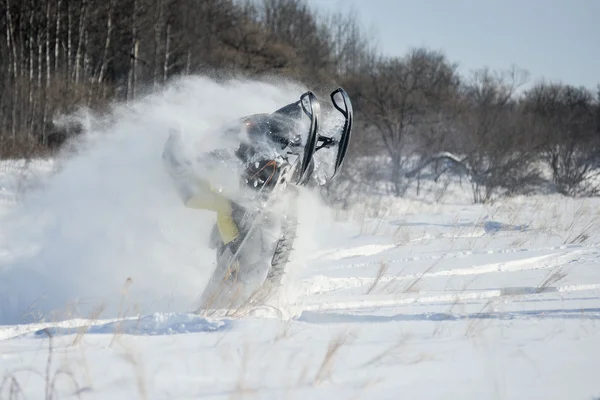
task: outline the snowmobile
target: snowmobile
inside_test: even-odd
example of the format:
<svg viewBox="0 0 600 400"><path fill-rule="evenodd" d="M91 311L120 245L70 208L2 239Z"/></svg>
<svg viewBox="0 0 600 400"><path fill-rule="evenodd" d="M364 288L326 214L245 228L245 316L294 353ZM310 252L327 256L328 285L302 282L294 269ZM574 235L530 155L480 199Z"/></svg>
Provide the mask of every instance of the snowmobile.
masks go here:
<svg viewBox="0 0 600 400"><path fill-rule="evenodd" d="M322 133L322 116L321 105L316 95L310 91L303 93L298 100L270 113L255 114L241 118L222 130L224 136L239 139L232 148L214 150L201 157L203 168L228 165L227 171L235 170L237 177L235 194L228 194L222 187L202 180L182 155L181 146L177 135L171 134L165 145L162 157L180 195L187 207L217 211L217 221L213 227L209 244L216 252L216 266L209 281L201 295L197 313L217 309L238 309L243 306L262 302L280 285L296 236L296 195L299 187L311 185L316 166L315 154L323 149L333 149L332 172L329 179L335 178L343 165L351 137L353 117L353 108L349 97L342 87L330 93L331 105L341 114L341 125L330 135Z"/></svg>

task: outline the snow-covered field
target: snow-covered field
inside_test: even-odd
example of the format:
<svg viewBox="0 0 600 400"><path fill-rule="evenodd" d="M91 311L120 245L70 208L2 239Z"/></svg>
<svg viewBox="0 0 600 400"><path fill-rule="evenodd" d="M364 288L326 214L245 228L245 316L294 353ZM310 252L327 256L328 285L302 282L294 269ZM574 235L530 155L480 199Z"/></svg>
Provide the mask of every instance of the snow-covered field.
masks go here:
<svg viewBox="0 0 600 400"><path fill-rule="evenodd" d="M299 239L282 290L265 304L236 315L204 317L189 313L211 269L213 254L204 246L213 216L199 211L182 209L153 157L165 137L149 134L143 141L118 132L113 140L97 142L87 154L69 159L40 189L20 196L22 186L34 176L47 176L54 166L53 162L32 162L25 176L20 165L0 163L0 398L297 399L457 399L600 399L598 372L600 345L600 201L596 199L568 199L558 196L519 197L486 205L471 205L468 187L458 187L440 203L401 199L372 199L378 210L360 205L347 212L328 210L309 194L302 193ZM152 130L160 116L144 124L117 124L116 131ZM143 105L148 115L165 105L158 101ZM46 322L28 322L39 316L45 316ZM224 91L204 85L202 91ZM192 118L182 109L181 118Z"/></svg>

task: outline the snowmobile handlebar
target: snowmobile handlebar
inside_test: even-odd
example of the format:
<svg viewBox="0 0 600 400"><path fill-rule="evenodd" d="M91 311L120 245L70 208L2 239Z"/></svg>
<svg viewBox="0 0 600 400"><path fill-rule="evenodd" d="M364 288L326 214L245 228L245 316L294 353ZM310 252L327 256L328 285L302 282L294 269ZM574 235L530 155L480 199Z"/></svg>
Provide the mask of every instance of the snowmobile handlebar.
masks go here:
<svg viewBox="0 0 600 400"><path fill-rule="evenodd" d="M339 145L339 141L331 137L330 137L319 135L318 139L318 143L320 144L316 149L315 151L323 148L327 148Z"/></svg>
<svg viewBox="0 0 600 400"><path fill-rule="evenodd" d="M352 104L348 95L344 89L340 87L331 93L331 99L334 106L342 115L344 118L344 125L342 129L342 134L339 142L334 173L332 179L336 177L340 169L341 168L347 152L352 132L353 114L353 109ZM336 99L336 95L339 94L343 102L343 109Z"/></svg>

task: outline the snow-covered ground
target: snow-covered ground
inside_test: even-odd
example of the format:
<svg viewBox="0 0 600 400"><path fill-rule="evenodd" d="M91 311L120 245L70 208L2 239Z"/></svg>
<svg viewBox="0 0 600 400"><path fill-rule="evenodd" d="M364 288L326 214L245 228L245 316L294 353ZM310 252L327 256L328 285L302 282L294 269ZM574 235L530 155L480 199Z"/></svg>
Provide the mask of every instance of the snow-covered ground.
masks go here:
<svg viewBox="0 0 600 400"><path fill-rule="evenodd" d="M599 199L569 199L559 196L518 197L484 205L471 205L467 186L442 202L373 198L379 213L361 204L346 212L328 210L305 192L301 200L300 235L282 290L266 303L237 315L205 317L189 313L212 264L212 253L203 247L213 218L193 210L181 210L179 204L147 157L155 151L151 144L132 152L128 140L119 140L65 164L43 189L22 197L14 174L22 168L0 166L0 227L0 398L241 399L430 399L434 398L487 399L600 399L600 382L597 371L600 352L600 205ZM23 311L36 309L47 321L23 324ZM87 301L53 315L46 312L82 297ZM43 176L52 169L47 161L30 165ZM129 177L151 176L133 185Z"/></svg>

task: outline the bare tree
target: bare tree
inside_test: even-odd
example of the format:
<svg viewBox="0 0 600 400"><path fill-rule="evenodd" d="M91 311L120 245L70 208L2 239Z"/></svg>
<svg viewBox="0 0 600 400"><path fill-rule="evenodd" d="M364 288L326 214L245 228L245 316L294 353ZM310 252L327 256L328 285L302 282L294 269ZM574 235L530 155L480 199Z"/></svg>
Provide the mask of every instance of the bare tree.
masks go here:
<svg viewBox="0 0 600 400"><path fill-rule="evenodd" d="M106 77L107 72L109 64L112 58L110 54L111 48L111 43L114 32L114 13L116 2L116 0L110 0L108 6L108 10L106 24L106 34L105 38L100 70L97 79L98 84L102 84ZM102 94L106 96L106 91Z"/></svg>
<svg viewBox="0 0 600 400"><path fill-rule="evenodd" d="M487 202L495 192L502 190L508 193L526 192L532 185L539 183L539 172L534 163L537 159L537 146L527 131L528 124L525 116L521 115L516 98L516 90L526 82L528 73L515 67L505 72L493 72L486 68L474 72L472 79L463 86L463 106L467 109L462 113L461 124L462 135L455 137L460 144L461 166L468 174L473 190L474 202Z"/></svg>
<svg viewBox="0 0 600 400"><path fill-rule="evenodd" d="M571 196L588 195L594 195L598 193L600 188L593 184L593 178L600 174L600 135L597 129L598 103L594 104L594 96L589 90L568 85L540 83L527 92L524 101L524 106L528 112L538 117L538 123L541 127L540 138L543 142L543 159L552 172L552 179L557 191L562 194Z"/></svg>
<svg viewBox="0 0 600 400"><path fill-rule="evenodd" d="M356 96L362 117L368 125L374 128L379 135L390 161L390 178L395 195L400 196L405 192L407 185L405 178L406 163L412 162L412 155L418 152L415 139L425 129L431 129L435 121L430 112L457 84L455 66L448 63L443 54L425 49L415 49L403 58L382 59L377 62L361 83L361 88Z"/></svg>
<svg viewBox="0 0 600 400"><path fill-rule="evenodd" d="M257 19L267 30L271 35L295 49L298 61L297 77L314 84L325 80L331 68L330 51L330 44L326 39L328 34L327 27L319 23L317 15L304 0L263 0L261 9Z"/></svg>

